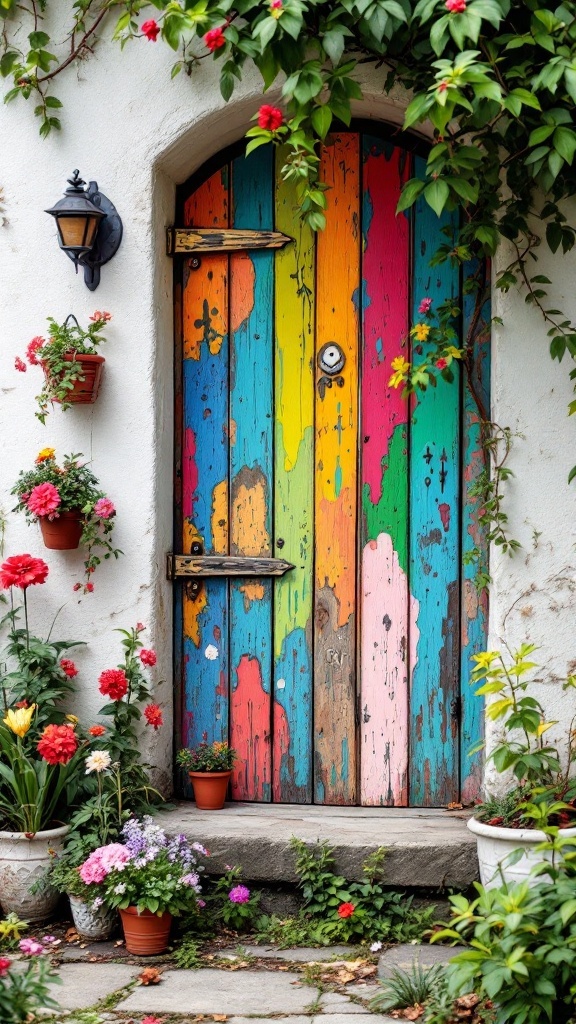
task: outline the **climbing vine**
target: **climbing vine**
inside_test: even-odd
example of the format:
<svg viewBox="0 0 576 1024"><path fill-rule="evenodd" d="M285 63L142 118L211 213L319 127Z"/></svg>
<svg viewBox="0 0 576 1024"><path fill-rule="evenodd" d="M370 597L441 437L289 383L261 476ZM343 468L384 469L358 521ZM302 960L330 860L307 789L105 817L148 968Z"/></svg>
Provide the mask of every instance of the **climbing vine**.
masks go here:
<svg viewBox="0 0 576 1024"><path fill-rule="evenodd" d="M387 92L397 85L411 94L403 127L410 130L425 122L432 124L433 140L423 174L406 182L398 208L401 212L421 198L436 212L461 210L459 227L435 257L462 264L493 257L502 238L514 247L514 259L496 278L499 289L524 287L526 301L538 309L546 324L553 359L576 358L576 326L547 298L551 280L534 270L543 238L552 252L569 252L576 239L575 227L567 221L566 200L576 195L576 0L552 3L539 0L205 0L71 0L64 43L54 43L56 9L62 18L62 0L0 0L0 74L11 82L6 101L32 100L42 136L60 128L60 101L55 92L60 74L87 57L104 37L113 38L123 47L132 40L146 47L161 40L176 54L171 75L190 74L203 59L218 61L222 96L228 101L248 65L257 65L265 91L275 84L281 89L280 106L262 105L248 133L248 151L268 142L285 145L284 177L298 184L302 215L315 230L323 228L330 195L319 177L319 146L336 123L350 124L353 102L363 99L358 73L366 64L374 66ZM422 373L417 388L435 384L429 365ZM443 352L442 376L449 377L453 354Z"/></svg>

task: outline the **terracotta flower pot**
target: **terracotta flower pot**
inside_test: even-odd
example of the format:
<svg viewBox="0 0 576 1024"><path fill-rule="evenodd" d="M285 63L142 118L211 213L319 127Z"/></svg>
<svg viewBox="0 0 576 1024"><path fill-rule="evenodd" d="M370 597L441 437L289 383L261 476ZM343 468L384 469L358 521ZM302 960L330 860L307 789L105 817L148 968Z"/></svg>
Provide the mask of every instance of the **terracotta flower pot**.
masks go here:
<svg viewBox="0 0 576 1024"><path fill-rule="evenodd" d="M159 954L167 950L172 919L172 914L165 912L158 916L145 909L139 914L136 907L132 906L125 909L119 909L124 932L126 949L135 955L144 956Z"/></svg>
<svg viewBox="0 0 576 1024"><path fill-rule="evenodd" d="M233 771L229 770L221 772L200 772L190 771L189 775L193 786L195 801L198 809L207 810L218 810L223 808L229 781Z"/></svg>
<svg viewBox="0 0 576 1024"><path fill-rule="evenodd" d="M50 520L45 516L38 519L45 547L54 550L72 550L78 548L83 529L83 525L81 511L62 511L57 518Z"/></svg>
<svg viewBox="0 0 576 1024"><path fill-rule="evenodd" d="M65 361L70 362L74 361L78 363L82 371L83 380L77 380L71 390L67 392L66 402L73 404L90 404L95 402L98 396L105 358L99 355L78 355L70 351L64 355Z"/></svg>

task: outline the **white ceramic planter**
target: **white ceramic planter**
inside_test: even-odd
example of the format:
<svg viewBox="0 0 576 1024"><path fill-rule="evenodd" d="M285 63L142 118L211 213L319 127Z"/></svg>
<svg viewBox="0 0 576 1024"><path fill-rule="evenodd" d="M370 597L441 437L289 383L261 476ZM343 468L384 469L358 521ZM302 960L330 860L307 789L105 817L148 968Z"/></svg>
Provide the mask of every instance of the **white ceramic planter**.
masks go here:
<svg viewBox="0 0 576 1024"><path fill-rule="evenodd" d="M62 850L63 841L69 830L69 825L39 832L29 837L24 833L0 831L0 901L4 914L16 913L20 919L35 923L48 919L56 907L59 897L58 892L50 885L42 885L37 893L31 893L30 888L34 883L42 882L51 863L53 854Z"/></svg>
<svg viewBox="0 0 576 1024"><path fill-rule="evenodd" d="M118 914L116 910L102 906L95 909L90 903L86 903L79 898L69 895L70 906L75 927L79 934L84 937L96 941L104 941L110 937L118 920Z"/></svg>
<svg viewBox="0 0 576 1024"><path fill-rule="evenodd" d="M547 840L546 834L539 830L517 829L488 825L472 817L467 822L467 826L476 836L481 881L485 888L493 888L502 884L502 875L507 883L518 883L531 880L533 885L542 880L549 880L549 876L544 875L530 876L530 872L537 864L551 860L551 854L544 851L536 851L536 847ZM576 828L561 829L561 837L576 839ZM509 855L519 849L523 849L523 856L513 864L508 863Z"/></svg>

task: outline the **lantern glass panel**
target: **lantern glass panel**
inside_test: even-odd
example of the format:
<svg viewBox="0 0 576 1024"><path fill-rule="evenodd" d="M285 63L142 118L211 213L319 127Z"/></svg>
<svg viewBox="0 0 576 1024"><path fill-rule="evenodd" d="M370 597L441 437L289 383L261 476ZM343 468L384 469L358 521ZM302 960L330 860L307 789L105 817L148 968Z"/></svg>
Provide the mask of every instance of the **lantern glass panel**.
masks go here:
<svg viewBox="0 0 576 1024"><path fill-rule="evenodd" d="M57 217L58 228L61 238L61 244L66 247L71 248L91 249L94 241L100 217L83 214L71 216L61 215Z"/></svg>

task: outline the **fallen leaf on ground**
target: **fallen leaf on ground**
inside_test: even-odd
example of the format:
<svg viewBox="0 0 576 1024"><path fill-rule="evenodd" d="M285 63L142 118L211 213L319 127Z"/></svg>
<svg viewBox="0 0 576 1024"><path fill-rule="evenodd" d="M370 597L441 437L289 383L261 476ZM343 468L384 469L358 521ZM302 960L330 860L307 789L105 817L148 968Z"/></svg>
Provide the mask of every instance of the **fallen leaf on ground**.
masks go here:
<svg viewBox="0 0 576 1024"><path fill-rule="evenodd" d="M338 981L343 984L347 984L351 981L355 980L355 974L349 971L345 970L340 970L336 976Z"/></svg>
<svg viewBox="0 0 576 1024"><path fill-rule="evenodd" d="M222 1022L227 1020L227 1015L225 1014L214 1014L213 1013L212 1018L215 1022Z"/></svg>
<svg viewBox="0 0 576 1024"><path fill-rule="evenodd" d="M476 1007L480 1001L480 997L474 993L469 993L456 999L455 1002L456 1007L463 1009L470 1009Z"/></svg>
<svg viewBox="0 0 576 1024"><path fill-rule="evenodd" d="M80 937L78 931L73 927L68 928L65 934L65 942L73 942L78 941Z"/></svg>
<svg viewBox="0 0 576 1024"><path fill-rule="evenodd" d="M450 810L459 810L463 809L463 804L459 802L452 802L447 805L447 809Z"/></svg>
<svg viewBox="0 0 576 1024"><path fill-rule="evenodd" d="M149 968L145 968L138 977L139 983L144 986L160 984L161 978L161 973L157 968L151 967Z"/></svg>
<svg viewBox="0 0 576 1024"><path fill-rule="evenodd" d="M377 970L377 965L368 965L362 968L358 971L359 977L367 977L376 974Z"/></svg>

